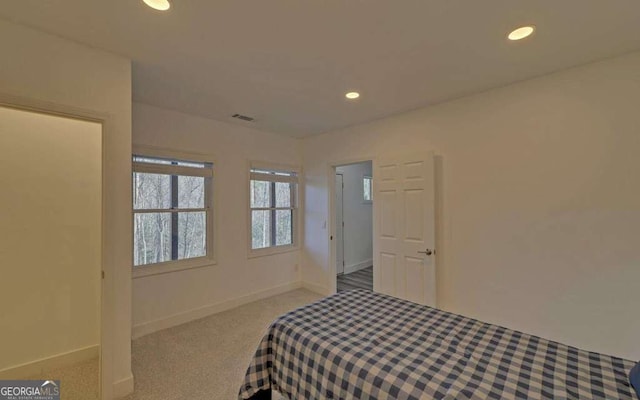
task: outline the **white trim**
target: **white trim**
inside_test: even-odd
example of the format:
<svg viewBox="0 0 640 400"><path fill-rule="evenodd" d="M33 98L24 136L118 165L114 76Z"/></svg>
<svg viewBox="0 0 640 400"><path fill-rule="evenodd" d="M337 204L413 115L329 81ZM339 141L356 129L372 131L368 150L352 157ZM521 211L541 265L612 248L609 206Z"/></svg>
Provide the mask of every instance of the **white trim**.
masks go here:
<svg viewBox="0 0 640 400"><path fill-rule="evenodd" d="M216 164L214 155L208 153L192 152L185 152L183 151L160 147L144 145L138 145L134 144L132 147L132 152L134 155L155 157L185 161L192 161L199 162Z"/></svg>
<svg viewBox="0 0 640 400"><path fill-rule="evenodd" d="M133 267L132 278L135 279L155 275L176 272L184 270L213 266L217 264L215 260L211 257L199 257L195 258L187 259L145 265L135 266Z"/></svg>
<svg viewBox="0 0 640 400"><path fill-rule="evenodd" d="M169 317L146 322L133 326L133 340L149 334L175 326L203 318L238 307L242 305L291 291L302 287L301 282L297 281L273 287L268 289L262 290L246 295L234 298L221 302L204 306L169 316Z"/></svg>
<svg viewBox="0 0 640 400"><path fill-rule="evenodd" d="M296 183L297 184L299 180L297 175L293 175L287 176L283 175L267 174L254 172L250 172L250 179L252 180L268 182ZM292 170L287 172L293 172ZM274 171L276 170L271 170Z"/></svg>
<svg viewBox="0 0 640 400"><path fill-rule="evenodd" d="M266 170L285 173L292 172L296 173L297 175L301 175L302 171L302 167L296 165L279 163L275 163L263 161L250 160L249 165L250 169Z"/></svg>
<svg viewBox="0 0 640 400"><path fill-rule="evenodd" d="M132 168L133 172L167 175L176 175L191 176L209 178L213 178L213 167L202 168L176 165L171 165L147 163L138 161L132 161ZM141 156L141 154L133 154L137 156Z"/></svg>
<svg viewBox="0 0 640 400"><path fill-rule="evenodd" d="M330 294L330 290L327 288L323 286L314 283L308 282L302 282L302 288L324 296L326 296Z"/></svg>
<svg viewBox="0 0 640 400"><path fill-rule="evenodd" d="M70 366L99 357L100 353L100 346L98 344L63 353L0 370L0 380L15 379L24 379L42 374L46 371Z"/></svg>
<svg viewBox="0 0 640 400"><path fill-rule="evenodd" d="M335 196L336 198L334 179L337 167L361 163L370 161L374 167L376 164L376 157L372 156L365 156L350 159L333 161L326 164L326 170L327 188L326 192L327 198L327 204L328 234L328 253L330 256L327 261L326 270L328 271L327 294L332 294L337 292L337 270L336 266L337 260L337 251L335 241L329 238L336 237ZM374 233L375 234L376 203L373 203ZM377 276L374 270L374 288ZM374 261L376 250L374 241ZM373 195L375 196L375 190Z"/></svg>
<svg viewBox="0 0 640 400"><path fill-rule="evenodd" d="M373 265L373 259L369 259L364 261L346 266L344 268L344 274L348 274L364 269Z"/></svg>
<svg viewBox="0 0 640 400"><path fill-rule="evenodd" d="M117 381L113 383L113 390L112 388L114 398L116 399L124 397L134 391L134 378L131 373L129 376L123 379Z"/></svg>
<svg viewBox="0 0 640 400"><path fill-rule="evenodd" d="M251 249L248 257L249 259L254 258L264 257L279 254L293 252L301 250L299 246L294 244L295 245L290 245L272 246L264 248L258 249Z"/></svg>

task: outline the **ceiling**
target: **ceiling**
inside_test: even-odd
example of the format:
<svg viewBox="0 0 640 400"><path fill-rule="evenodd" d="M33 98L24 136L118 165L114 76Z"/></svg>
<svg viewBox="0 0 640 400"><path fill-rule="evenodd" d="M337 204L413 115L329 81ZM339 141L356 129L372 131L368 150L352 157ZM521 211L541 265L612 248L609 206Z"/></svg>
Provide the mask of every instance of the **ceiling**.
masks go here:
<svg viewBox="0 0 640 400"><path fill-rule="evenodd" d="M133 98L137 101L296 137L303 137L373 120L580 64L640 49L640 0L521 0L341 0L172 0L172 9L163 13L149 8L140 0L4 0L0 9L1 17L128 57L133 60ZM520 42L509 42L505 37L510 30L523 24L536 24L536 35ZM347 102L343 94L352 90L361 91L361 99ZM234 120L230 116L237 112L257 119L251 123Z"/></svg>

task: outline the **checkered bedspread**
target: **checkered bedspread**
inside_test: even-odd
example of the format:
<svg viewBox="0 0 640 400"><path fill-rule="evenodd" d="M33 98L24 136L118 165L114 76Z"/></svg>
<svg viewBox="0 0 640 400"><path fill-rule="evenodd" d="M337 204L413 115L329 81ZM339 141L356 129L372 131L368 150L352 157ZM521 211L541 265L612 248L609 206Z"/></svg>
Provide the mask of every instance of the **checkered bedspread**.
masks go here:
<svg viewBox="0 0 640 400"><path fill-rule="evenodd" d="M628 381L627 375L634 363L623 359L585 351L533 336L388 296L360 290L339 293L288 313L274 321L260 344L247 372L238 399L249 399L261 390L272 388L290 399L536 399L638 399Z"/></svg>

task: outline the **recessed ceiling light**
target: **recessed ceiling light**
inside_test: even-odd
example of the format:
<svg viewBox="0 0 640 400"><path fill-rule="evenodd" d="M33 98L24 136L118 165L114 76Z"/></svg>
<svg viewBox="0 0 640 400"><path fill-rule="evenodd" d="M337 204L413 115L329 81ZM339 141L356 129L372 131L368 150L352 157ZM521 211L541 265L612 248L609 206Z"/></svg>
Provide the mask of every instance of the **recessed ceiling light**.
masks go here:
<svg viewBox="0 0 640 400"><path fill-rule="evenodd" d="M352 99L350 100L356 99L360 97L360 94L357 92L349 92L345 94L345 97L348 99Z"/></svg>
<svg viewBox="0 0 640 400"><path fill-rule="evenodd" d="M533 34L535 30L535 26L524 26L516 29L509 33L508 38L509 40L516 41L521 40Z"/></svg>
<svg viewBox="0 0 640 400"><path fill-rule="evenodd" d="M168 10L171 6L168 0L143 0L145 4L146 4L150 7L157 10L164 11Z"/></svg>

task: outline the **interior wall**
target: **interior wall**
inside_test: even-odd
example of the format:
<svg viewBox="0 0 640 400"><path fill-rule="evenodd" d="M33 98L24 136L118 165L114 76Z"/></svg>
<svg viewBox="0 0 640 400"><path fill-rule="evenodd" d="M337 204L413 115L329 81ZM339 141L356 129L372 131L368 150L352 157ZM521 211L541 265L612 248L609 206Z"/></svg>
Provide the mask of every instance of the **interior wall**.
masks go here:
<svg viewBox="0 0 640 400"><path fill-rule="evenodd" d="M363 176L372 176L372 162L367 162L337 167L336 172L342 174L344 179L343 202L344 238L344 249L345 273L349 273L371 266L373 262L373 229L372 204L363 202Z"/></svg>
<svg viewBox="0 0 640 400"><path fill-rule="evenodd" d="M3 280L7 283L0 292L0 306L2 313L0 320L0 370L14 368L20 365L99 345L101 245L101 167L101 124L0 107L0 147L4 150L0 161L0 180L4 189L0 193L0 263L3 267Z"/></svg>
<svg viewBox="0 0 640 400"><path fill-rule="evenodd" d="M165 148L177 151L211 154L214 159L214 200L216 206L215 222L218 234L214 236L217 264L200 268L184 270L165 274L135 278L133 285L133 319L135 336L203 316L250 298L254 299L293 289L300 285L300 251L296 251L268 256L248 258L248 169L250 160L301 166L300 140L262 132L256 130L142 104L134 103L133 136L135 144Z"/></svg>
<svg viewBox="0 0 640 400"><path fill-rule="evenodd" d="M303 146L306 178L306 218L303 280L308 284L329 288L329 234L324 226L328 219L327 164L334 161L395 153L414 153L416 149L436 151L437 266L438 307L583 348L639 360L640 321L636 312L640 303L640 253L636 250L640 239L640 187L638 180L640 144L638 106L640 102L640 53L636 53L568 70L382 120L306 139Z"/></svg>
<svg viewBox="0 0 640 400"><path fill-rule="evenodd" d="M110 381L105 382L108 394L112 388L117 396L133 389L133 379L131 373L131 262L132 258L131 233L131 67L129 60L0 19L0 48L3 54L0 66L0 93L101 113L110 116L103 144L104 233L103 242L104 260L113 275L107 274L104 285L107 290L103 294L103 300L109 313L106 317L110 322L108 340L113 343L112 351L104 355L109 370L104 372Z"/></svg>

